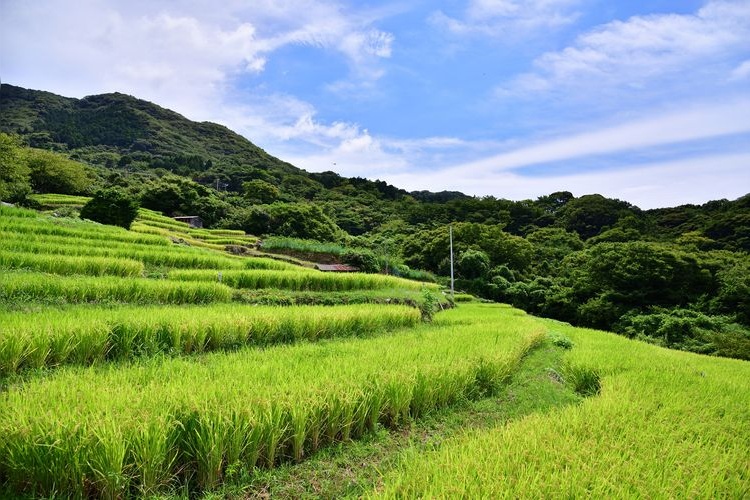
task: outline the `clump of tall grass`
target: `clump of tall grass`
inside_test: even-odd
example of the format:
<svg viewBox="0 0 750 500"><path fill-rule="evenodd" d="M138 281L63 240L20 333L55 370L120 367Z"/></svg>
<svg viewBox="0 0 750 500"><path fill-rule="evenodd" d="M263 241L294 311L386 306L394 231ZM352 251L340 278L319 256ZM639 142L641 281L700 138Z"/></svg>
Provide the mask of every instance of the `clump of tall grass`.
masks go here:
<svg viewBox="0 0 750 500"><path fill-rule="evenodd" d="M416 325L420 320L419 310L405 306L359 305L330 307L302 306L294 308L220 304L208 306L98 308L79 307L33 313L24 312L0 313L0 375L8 375L25 368L37 368L67 364L89 364L114 359L124 359L159 353L186 354L247 346L263 346L276 343L290 343L302 340L315 341L322 339L364 335L369 333Z"/></svg>
<svg viewBox="0 0 750 500"><path fill-rule="evenodd" d="M391 276L372 274L353 273L349 274L337 273L327 273L300 270L295 272L270 270L217 272L197 270L177 270L169 273L169 279L180 281L219 281L235 288L259 289L264 288L278 288L292 290L327 291L335 291L395 288L418 290L426 286L425 284ZM435 284L427 286L431 288L436 288Z"/></svg>
<svg viewBox="0 0 750 500"><path fill-rule="evenodd" d="M144 272L144 266L142 262L130 259L106 257L96 257L88 256L84 257L72 256L48 255L36 253L0 251L0 268L9 269L22 269L62 275L69 275L110 276L130 277L141 276Z"/></svg>
<svg viewBox="0 0 750 500"><path fill-rule="evenodd" d="M0 275L0 301L12 302L25 301L48 301L68 303L107 302L171 304L225 302L232 300L232 290L226 286L218 283L192 282L180 282L139 278L100 277L96 278L80 276L73 277L17 272L9 272Z"/></svg>
<svg viewBox="0 0 750 500"><path fill-rule="evenodd" d="M0 216L4 218L35 218L39 217L39 213L33 210L17 207L7 206L0 204Z"/></svg>
<svg viewBox="0 0 750 500"><path fill-rule="evenodd" d="M175 486L198 491L220 484L228 468L272 467L283 461L299 461L329 443L357 438L381 425L395 428L429 412L467 398L481 397L501 385L510 376L522 355L545 337L532 318L508 315L506 310L468 306L444 314L433 324L395 335L267 348L262 351L248 349L233 353L207 354L198 359L154 359L112 369L106 367L89 369L61 368L54 377L35 380L9 388L0 404L0 473L10 491L49 495L123 496L153 494Z"/></svg>
<svg viewBox="0 0 750 500"><path fill-rule="evenodd" d="M346 247L333 243L324 243L313 240L309 240L294 238L274 236L263 239L262 248L266 251L275 251L282 250L299 252L304 253L317 253L335 255L339 256L344 254L348 251Z"/></svg>

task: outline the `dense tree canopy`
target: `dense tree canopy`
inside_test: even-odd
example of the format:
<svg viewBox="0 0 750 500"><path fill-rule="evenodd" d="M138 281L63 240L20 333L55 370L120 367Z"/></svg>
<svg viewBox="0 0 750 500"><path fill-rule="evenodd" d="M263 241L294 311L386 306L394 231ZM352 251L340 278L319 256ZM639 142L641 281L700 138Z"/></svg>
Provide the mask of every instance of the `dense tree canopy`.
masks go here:
<svg viewBox="0 0 750 500"><path fill-rule="evenodd" d="M86 194L90 186L90 181L84 165L78 162L71 160L60 154L38 149L28 149L27 154L27 163L29 167L31 185L35 192L43 193L78 194Z"/></svg>
<svg viewBox="0 0 750 500"><path fill-rule="evenodd" d="M0 201L12 202L16 202L24 199L31 191L29 179L30 170L23 156L22 146L20 138L6 134L0 132Z"/></svg>

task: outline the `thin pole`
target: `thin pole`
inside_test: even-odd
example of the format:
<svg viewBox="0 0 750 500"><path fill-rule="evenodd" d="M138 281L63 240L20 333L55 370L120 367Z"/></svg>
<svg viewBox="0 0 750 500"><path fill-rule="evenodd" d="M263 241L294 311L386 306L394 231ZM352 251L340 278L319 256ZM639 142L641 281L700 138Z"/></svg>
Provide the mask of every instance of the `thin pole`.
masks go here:
<svg viewBox="0 0 750 500"><path fill-rule="evenodd" d="M451 295L451 301L454 301L454 271L453 248L452 225L449 226L450 244L450 271L451 285L450 289Z"/></svg>

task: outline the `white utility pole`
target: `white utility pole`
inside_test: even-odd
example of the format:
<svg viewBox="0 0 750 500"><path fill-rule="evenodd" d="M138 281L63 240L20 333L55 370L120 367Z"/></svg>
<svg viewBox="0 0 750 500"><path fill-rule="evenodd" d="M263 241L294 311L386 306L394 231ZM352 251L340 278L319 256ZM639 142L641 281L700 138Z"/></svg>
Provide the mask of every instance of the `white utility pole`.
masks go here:
<svg viewBox="0 0 750 500"><path fill-rule="evenodd" d="M453 225L449 225L450 249L450 272L451 284L450 288L451 296L451 301L454 302L454 268L453 249L452 226Z"/></svg>

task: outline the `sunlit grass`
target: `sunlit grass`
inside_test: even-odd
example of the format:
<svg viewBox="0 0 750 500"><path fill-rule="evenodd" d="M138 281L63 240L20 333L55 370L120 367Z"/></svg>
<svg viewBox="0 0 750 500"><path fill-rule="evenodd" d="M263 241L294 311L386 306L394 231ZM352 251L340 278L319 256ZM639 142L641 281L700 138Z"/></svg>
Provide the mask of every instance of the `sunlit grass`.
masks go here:
<svg viewBox="0 0 750 500"><path fill-rule="evenodd" d="M0 275L0 301L11 302L47 300L72 303L95 302L116 302L150 304L171 304L225 302L231 300L232 294L230 288L218 283L192 282L180 282L139 278L65 276L20 272L5 272Z"/></svg>
<svg viewBox="0 0 750 500"><path fill-rule="evenodd" d="M35 312L0 312L0 375L9 375L24 369L69 364L91 364L108 360L124 359L161 353L186 354L223 349L234 349L249 345L263 346L275 343L289 343L304 340L315 341L320 339L364 335L372 331L389 330L418 324L421 317L419 310L405 306L361 305L328 307L316 306L285 307L222 304L207 306L102 308L81 306L62 309L46 309Z"/></svg>
<svg viewBox="0 0 750 500"><path fill-rule="evenodd" d="M431 289L438 290L437 285L423 283L385 275L356 273L326 273L314 271L299 270L295 272L268 270L216 272L197 270L177 270L169 273L170 280L189 281L221 282L235 288L259 289L264 288L278 288L292 290L331 291L394 288L418 290L425 286Z"/></svg>
<svg viewBox="0 0 750 500"><path fill-rule="evenodd" d="M274 347L263 350L247 349L233 353L208 354L195 359L152 358L130 366L59 369L54 377L30 381L7 390L0 404L0 472L12 490L44 494L115 496L152 493L180 485L196 491L218 485L229 467L269 467L286 460L299 460L329 443L357 438L380 424L395 428L433 409L492 393L511 374L524 352L543 339L543 331L534 321L508 308L468 308L440 314L434 323L385 336Z"/></svg>
<svg viewBox="0 0 750 500"><path fill-rule="evenodd" d="M566 355L567 368L562 375L570 385L592 395L583 404L542 415L537 415L488 431L478 431L449 442L435 452L404 457L401 469L385 478L385 487L372 495L393 498L415 497L514 498L590 497L609 498L746 498L750 482L750 362L713 358L659 348L610 334L547 322L551 329L570 337L574 346Z"/></svg>

